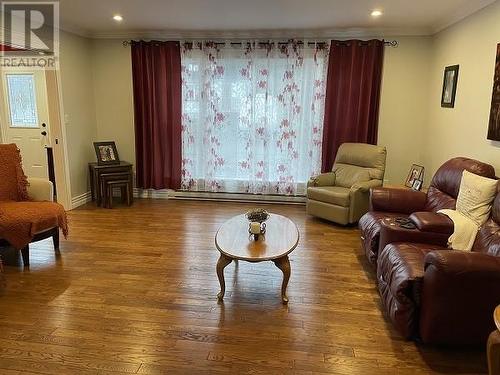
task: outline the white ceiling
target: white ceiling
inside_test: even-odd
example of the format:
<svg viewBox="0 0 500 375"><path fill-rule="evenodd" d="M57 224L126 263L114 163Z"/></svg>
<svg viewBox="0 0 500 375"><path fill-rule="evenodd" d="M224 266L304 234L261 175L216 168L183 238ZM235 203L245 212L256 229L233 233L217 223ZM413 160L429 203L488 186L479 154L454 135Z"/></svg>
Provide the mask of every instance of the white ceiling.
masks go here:
<svg viewBox="0 0 500 375"><path fill-rule="evenodd" d="M430 35L452 24L486 6L496 0L60 0L61 24L63 29L94 37L131 37L208 36L231 33L235 36L246 37L274 34L280 36L293 34L298 37L341 36ZM376 20L369 15L372 9L380 9L385 13ZM125 20L119 25L111 19L114 14L122 14Z"/></svg>

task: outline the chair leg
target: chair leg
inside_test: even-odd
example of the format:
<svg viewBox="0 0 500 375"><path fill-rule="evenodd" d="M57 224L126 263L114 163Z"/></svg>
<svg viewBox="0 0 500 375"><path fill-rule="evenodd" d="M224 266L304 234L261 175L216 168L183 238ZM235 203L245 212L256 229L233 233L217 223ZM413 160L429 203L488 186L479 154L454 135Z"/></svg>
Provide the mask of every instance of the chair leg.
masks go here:
<svg viewBox="0 0 500 375"><path fill-rule="evenodd" d="M29 244L23 248L21 249L21 253L24 266L25 267L29 267Z"/></svg>
<svg viewBox="0 0 500 375"><path fill-rule="evenodd" d="M53 234L52 236L54 248L55 250L59 250L59 228L57 227L55 228L54 229Z"/></svg>

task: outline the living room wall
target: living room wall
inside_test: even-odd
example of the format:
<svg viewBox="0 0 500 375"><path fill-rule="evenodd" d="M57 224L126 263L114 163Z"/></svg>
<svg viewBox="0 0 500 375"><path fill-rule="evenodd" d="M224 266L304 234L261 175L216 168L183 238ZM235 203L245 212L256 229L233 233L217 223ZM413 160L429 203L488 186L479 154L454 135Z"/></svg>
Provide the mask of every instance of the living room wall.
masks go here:
<svg viewBox="0 0 500 375"><path fill-rule="evenodd" d="M389 40L396 39L400 42L397 48L386 48L385 54L379 126L379 144L387 146L388 152L386 183L398 184L403 181L411 163L422 163L422 128L427 119L427 99L428 87L426 78L429 68L431 40L427 37L396 37L385 38ZM135 162L132 83L130 49L123 47L122 40L104 39L94 39L92 43L92 53L97 132L97 139L102 140L115 140L119 149L120 157L125 160Z"/></svg>
<svg viewBox="0 0 500 375"><path fill-rule="evenodd" d="M117 145L120 159L135 163L134 113L132 87L132 74L130 48L122 46L122 40L105 40L92 40L92 53L95 107L97 124L97 138L102 141L109 140L114 140Z"/></svg>
<svg viewBox="0 0 500 375"><path fill-rule="evenodd" d="M429 120L425 128L424 157L424 164L427 168L426 176L431 176L444 161L455 156L465 156L475 158L494 165L498 174L500 170L500 142L486 140L490 108L496 51L496 47L500 40L500 2L496 2L434 36L432 46L432 56L430 73L429 112ZM460 64L455 108L441 108L440 104L444 67L456 64Z"/></svg>
<svg viewBox="0 0 500 375"><path fill-rule="evenodd" d="M70 174L71 192L73 199L83 196L88 192L88 162L96 159L91 145L97 134L91 60L91 40L66 32L61 32L60 61L61 86L62 90L64 118L65 124Z"/></svg>

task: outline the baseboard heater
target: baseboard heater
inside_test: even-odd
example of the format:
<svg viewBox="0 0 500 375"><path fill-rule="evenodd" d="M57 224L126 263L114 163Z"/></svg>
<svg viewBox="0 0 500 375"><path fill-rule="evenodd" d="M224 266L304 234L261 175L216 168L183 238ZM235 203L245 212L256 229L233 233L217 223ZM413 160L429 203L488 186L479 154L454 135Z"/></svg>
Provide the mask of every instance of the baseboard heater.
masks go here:
<svg viewBox="0 0 500 375"><path fill-rule="evenodd" d="M300 196L266 195L258 195L242 193L223 193L201 192L178 191L170 190L146 190L136 189L135 196L141 198L155 198L166 199L189 200L222 201L253 203L268 203L291 204L304 205L306 201L306 196Z"/></svg>

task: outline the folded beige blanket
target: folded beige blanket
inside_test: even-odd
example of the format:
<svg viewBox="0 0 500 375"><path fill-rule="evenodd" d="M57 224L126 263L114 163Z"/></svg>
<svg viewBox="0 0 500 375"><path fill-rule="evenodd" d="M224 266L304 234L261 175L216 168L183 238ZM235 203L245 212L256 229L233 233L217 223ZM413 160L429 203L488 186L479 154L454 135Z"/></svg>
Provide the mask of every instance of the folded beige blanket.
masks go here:
<svg viewBox="0 0 500 375"><path fill-rule="evenodd" d="M479 225L473 220L464 215L460 212L456 210L446 209L442 209L437 212L447 216L453 221L454 225L454 231L448 240L448 244L452 249L457 250L470 251L472 248L477 234L479 230Z"/></svg>

